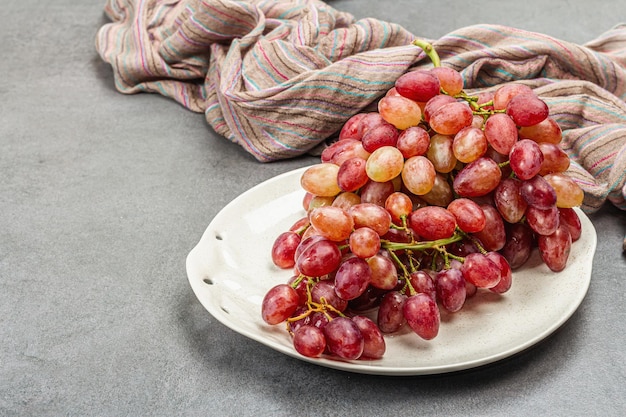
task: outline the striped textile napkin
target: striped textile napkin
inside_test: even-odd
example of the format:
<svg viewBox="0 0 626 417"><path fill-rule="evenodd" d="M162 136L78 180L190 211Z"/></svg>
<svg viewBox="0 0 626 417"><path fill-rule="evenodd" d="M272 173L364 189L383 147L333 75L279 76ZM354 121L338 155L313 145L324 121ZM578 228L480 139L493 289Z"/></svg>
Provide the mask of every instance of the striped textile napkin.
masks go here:
<svg viewBox="0 0 626 417"><path fill-rule="evenodd" d="M350 116L367 108L388 90L399 76L411 68L431 66L430 60L418 48L409 44L416 37L400 25L371 18L359 20L318 0L241 0L107 0L104 13L112 20L97 32L96 47L102 59L112 65L116 88L123 93L151 92L169 97L192 111L204 113L207 121L217 133L240 145L259 161L266 162L294 157L309 152L333 136ZM569 173L585 191L584 211L595 212L607 200L626 211L626 25L617 26L582 46L540 34L497 25L476 25L457 30L432 42L444 65L461 71L467 90L496 88L505 83L515 81L527 83L546 101L564 133L562 145L573 161Z"/></svg>

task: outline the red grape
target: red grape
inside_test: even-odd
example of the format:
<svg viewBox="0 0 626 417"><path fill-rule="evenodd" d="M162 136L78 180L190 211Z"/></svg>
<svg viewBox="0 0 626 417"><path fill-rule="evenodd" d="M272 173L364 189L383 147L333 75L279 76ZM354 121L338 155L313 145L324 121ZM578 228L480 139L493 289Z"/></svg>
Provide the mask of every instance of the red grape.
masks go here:
<svg viewBox="0 0 626 417"><path fill-rule="evenodd" d="M290 318L299 305L299 296L295 289L286 284L278 284L270 289L266 294L262 302L261 309L262 317L265 322L271 325L279 324Z"/></svg>
<svg viewBox="0 0 626 417"><path fill-rule="evenodd" d="M440 323L440 313L436 303L429 295L422 293L408 297L405 302L402 309L404 317L411 328L417 335L426 340L430 340L436 337L439 331Z"/></svg>

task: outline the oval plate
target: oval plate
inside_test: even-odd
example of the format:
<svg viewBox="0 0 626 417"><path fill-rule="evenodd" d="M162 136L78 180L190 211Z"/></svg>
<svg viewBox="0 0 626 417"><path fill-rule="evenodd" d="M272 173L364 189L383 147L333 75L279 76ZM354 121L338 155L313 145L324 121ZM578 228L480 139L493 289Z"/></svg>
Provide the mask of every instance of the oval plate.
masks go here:
<svg viewBox="0 0 626 417"><path fill-rule="evenodd" d="M199 301L217 320L237 332L287 355L319 365L351 372L381 375L421 375L445 373L467 369L498 361L530 347L547 337L567 321L580 305L588 290L597 238L593 225L581 211L577 210L582 223L582 237L573 245L566 269L559 273L552 272L542 263L536 249L526 265L514 272L512 288L504 296L482 291L467 301L462 310L454 314L442 313L442 322L439 334L434 340L424 341L408 330L386 337L387 351L382 359L345 361L325 356L316 359L302 356L295 351L284 325L269 326L261 318L261 302L266 292L274 285L287 282L291 275L291 270L280 270L272 264L270 253L274 239L305 214L302 208L303 191L300 185L300 177L305 167L272 178L241 194L216 215L197 244L187 257L186 265L189 282Z"/></svg>

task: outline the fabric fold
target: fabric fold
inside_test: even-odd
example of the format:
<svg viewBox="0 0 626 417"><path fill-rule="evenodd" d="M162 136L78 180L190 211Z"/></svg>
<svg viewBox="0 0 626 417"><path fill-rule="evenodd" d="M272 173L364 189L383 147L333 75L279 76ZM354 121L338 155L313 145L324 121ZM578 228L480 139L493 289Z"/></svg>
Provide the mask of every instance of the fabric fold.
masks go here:
<svg viewBox="0 0 626 417"><path fill-rule="evenodd" d="M125 95L143 92L162 94L195 112L204 113L207 123L220 135L240 145L259 161L266 162L295 157L308 152L333 136L350 116L371 106L391 87L400 75L411 69L432 66L420 49L409 44L416 36L401 26L373 18L357 20L351 15L337 10L320 0L250 0L108 0L104 11L111 20L98 31L95 46L102 58L112 66L116 88ZM459 29L432 41L444 65L460 70L467 90L493 89L510 82L526 82L549 104L551 113L563 128L563 147L574 161L569 172L586 192L584 209L589 212L597 210L607 199L621 209L626 209L626 25L619 25L581 46L545 35L498 25L476 25Z"/></svg>

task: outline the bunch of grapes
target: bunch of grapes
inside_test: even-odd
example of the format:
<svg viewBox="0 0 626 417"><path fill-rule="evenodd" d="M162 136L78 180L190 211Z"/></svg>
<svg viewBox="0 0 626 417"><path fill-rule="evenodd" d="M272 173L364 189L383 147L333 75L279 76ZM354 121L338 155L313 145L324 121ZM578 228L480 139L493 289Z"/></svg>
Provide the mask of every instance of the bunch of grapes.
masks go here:
<svg viewBox="0 0 626 417"><path fill-rule="evenodd" d="M565 268L572 243L581 236L581 222L573 208L582 204L583 192L565 172L571 160L560 147L561 128L549 114L549 106L524 84L507 84L493 91L469 95L464 91L461 73L439 65L438 57L430 45L415 41L432 58L434 68L405 73L378 103L378 112L358 113L345 123L336 141L322 152L321 162L306 169L301 178L306 215L277 237L272 248L272 260L278 267L295 271L291 279L270 289L262 302L263 321L273 325L286 322L296 351L308 357L318 357L325 353L346 359L381 358L385 351L384 335L396 332L406 325L421 338L431 340L439 333L441 309L451 313L461 310L466 300L482 290L503 295L512 285L512 271L524 264L536 246L545 265L557 273Z"/></svg>

